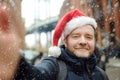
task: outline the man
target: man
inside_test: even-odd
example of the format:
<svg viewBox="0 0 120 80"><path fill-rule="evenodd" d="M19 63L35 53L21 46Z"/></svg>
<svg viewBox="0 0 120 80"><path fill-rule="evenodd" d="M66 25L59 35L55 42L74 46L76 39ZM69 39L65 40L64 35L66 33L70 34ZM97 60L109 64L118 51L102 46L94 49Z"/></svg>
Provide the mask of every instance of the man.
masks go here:
<svg viewBox="0 0 120 80"><path fill-rule="evenodd" d="M49 50L49 56L59 57L56 59L61 60L66 64L67 68L67 73L66 80L108 80L108 78L104 71L97 67L96 66L96 55L95 57L94 51L96 44L96 40L95 38L97 25L96 21L92 18L85 16L85 14L76 9L74 10L69 12L64 16L63 17L58 23L55 29L55 31L53 37L53 48L52 46ZM63 46L62 44L59 48L58 45L58 43L61 36L61 38L63 42Z"/></svg>
<svg viewBox="0 0 120 80"><path fill-rule="evenodd" d="M58 23L56 27L53 40L54 46L58 46L58 41L62 34L62 39L64 43L65 44L60 47L52 47L50 48L49 57L45 59L39 64L35 66L34 66L30 64L21 56L19 51L22 47L24 32L24 30L22 34L22 30L25 28L21 28L20 19L17 15L17 9L11 10L12 6L8 6L7 3L4 3L0 4L0 80L57 80L58 75L59 73L59 69L58 60L59 60L63 61L66 65L67 69L67 75L65 80L107 80L107 78L104 72L98 71L101 69L96 68L96 59L94 54L93 53L95 45L95 38L96 22L91 18L87 17L82 13L78 10L75 10L71 11L64 16ZM12 14L12 12L16 12L16 14ZM78 20L74 20L78 18L79 16ZM86 18L82 18L82 17L82 16Z"/></svg>

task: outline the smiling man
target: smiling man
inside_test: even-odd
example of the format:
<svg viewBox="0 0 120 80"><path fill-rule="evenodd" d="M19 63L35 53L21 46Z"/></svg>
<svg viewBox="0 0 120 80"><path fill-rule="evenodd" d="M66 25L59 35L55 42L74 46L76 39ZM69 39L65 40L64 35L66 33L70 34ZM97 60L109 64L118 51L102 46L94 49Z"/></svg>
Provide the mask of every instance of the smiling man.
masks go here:
<svg viewBox="0 0 120 80"><path fill-rule="evenodd" d="M53 37L53 46L49 48L49 56L53 56L58 58L57 59L62 61L66 64L67 70L67 75L65 80L108 80L108 78L105 72L96 66L96 57L94 53L94 51L96 44L96 39L95 39L97 24L94 18L89 17L87 16L83 13L77 9L76 9L69 12L63 16L56 26L55 31ZM58 46L58 44L59 40L61 37L63 44L64 45Z"/></svg>

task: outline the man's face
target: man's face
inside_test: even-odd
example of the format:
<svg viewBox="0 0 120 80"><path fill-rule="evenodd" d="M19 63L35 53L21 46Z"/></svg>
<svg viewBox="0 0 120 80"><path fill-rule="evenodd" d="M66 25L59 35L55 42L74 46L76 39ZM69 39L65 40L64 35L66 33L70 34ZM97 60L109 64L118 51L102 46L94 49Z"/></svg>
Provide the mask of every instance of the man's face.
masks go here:
<svg viewBox="0 0 120 80"><path fill-rule="evenodd" d="M95 45L95 34L94 36L95 32L91 25L85 25L80 27L79 27L73 30L68 36L68 38L67 36L64 40L65 47L69 49L68 50L72 52L72 53L78 57L88 57L92 54L93 54L94 49Z"/></svg>

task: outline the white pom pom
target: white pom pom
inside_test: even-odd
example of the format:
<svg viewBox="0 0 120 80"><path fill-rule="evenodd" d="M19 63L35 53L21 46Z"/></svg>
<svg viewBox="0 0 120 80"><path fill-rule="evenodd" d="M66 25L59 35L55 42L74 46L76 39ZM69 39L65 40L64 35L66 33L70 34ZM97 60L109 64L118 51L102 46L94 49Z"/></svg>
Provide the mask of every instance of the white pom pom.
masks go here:
<svg viewBox="0 0 120 80"><path fill-rule="evenodd" d="M51 47L50 47L48 52L48 56L59 57L61 53L61 51L59 47L55 46Z"/></svg>

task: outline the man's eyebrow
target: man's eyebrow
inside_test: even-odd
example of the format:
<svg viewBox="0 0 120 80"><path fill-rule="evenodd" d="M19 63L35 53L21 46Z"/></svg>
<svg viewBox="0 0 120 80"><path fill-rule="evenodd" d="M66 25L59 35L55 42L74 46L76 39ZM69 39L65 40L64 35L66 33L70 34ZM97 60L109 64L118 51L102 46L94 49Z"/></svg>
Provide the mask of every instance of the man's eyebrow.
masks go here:
<svg viewBox="0 0 120 80"><path fill-rule="evenodd" d="M94 36L94 34L85 34L88 36Z"/></svg>

